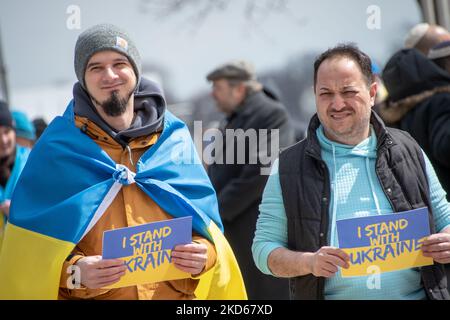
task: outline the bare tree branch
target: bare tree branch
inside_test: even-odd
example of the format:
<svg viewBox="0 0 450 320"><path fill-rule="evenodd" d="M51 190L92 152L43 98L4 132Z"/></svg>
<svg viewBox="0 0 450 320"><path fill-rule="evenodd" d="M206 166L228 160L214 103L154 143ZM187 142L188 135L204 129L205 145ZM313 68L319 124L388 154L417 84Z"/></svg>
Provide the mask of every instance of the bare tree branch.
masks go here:
<svg viewBox="0 0 450 320"><path fill-rule="evenodd" d="M151 14L155 19L162 20L187 12L191 12L186 19L184 25L190 27L192 31L198 30L213 12L218 12L227 10L231 2L230 0L140 0L140 12ZM290 0L246 0L242 14L242 18L246 24L247 31L256 30L260 33L264 33L260 25L273 14L282 14L287 16L301 26L306 23L306 19L298 19L288 7Z"/></svg>

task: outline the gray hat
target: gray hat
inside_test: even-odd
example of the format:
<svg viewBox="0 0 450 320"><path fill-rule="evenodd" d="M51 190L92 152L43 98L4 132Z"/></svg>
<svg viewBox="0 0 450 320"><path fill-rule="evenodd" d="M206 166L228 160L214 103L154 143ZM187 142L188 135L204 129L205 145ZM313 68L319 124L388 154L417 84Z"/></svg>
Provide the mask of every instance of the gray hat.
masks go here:
<svg viewBox="0 0 450 320"><path fill-rule="evenodd" d="M212 81L220 79L238 80L245 81L256 80L256 76L254 68L252 64L246 61L242 60L235 60L224 64L218 67L207 75L207 80Z"/></svg>
<svg viewBox="0 0 450 320"><path fill-rule="evenodd" d="M124 55L127 57L133 68L137 79L137 83L139 83L141 71L141 61L139 53L134 43L126 32L115 26L110 24L99 24L88 29L79 35L75 48L74 65L76 75L81 85L86 89L84 79L87 63L94 54L100 51L108 50L112 50Z"/></svg>

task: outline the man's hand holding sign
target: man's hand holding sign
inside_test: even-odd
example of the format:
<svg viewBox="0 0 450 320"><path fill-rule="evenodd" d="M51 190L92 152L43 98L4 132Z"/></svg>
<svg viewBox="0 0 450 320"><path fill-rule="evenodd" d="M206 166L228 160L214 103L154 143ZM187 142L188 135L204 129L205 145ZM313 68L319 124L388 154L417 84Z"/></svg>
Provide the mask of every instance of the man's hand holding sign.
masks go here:
<svg viewBox="0 0 450 320"><path fill-rule="evenodd" d="M422 252L425 257L431 257L435 261L442 264L450 263L450 227L448 227L440 233L435 234L431 235L423 242L422 247Z"/></svg>
<svg viewBox="0 0 450 320"><path fill-rule="evenodd" d="M77 261L76 266L80 267L81 283L82 285L90 289L97 289L111 285L119 281L121 277L125 275L126 267L124 261L119 259L104 259L100 256L88 256Z"/></svg>
<svg viewBox="0 0 450 320"><path fill-rule="evenodd" d="M337 248L332 247L324 246L317 251L311 255L311 272L314 276L319 277L324 277L329 278L335 275L336 272L338 272L338 267L349 268L349 263L350 257L344 250Z"/></svg>
<svg viewBox="0 0 450 320"><path fill-rule="evenodd" d="M193 242L193 243L175 246L172 252L172 261L178 269L195 276L201 273L206 266L207 258L207 246L202 243L197 243Z"/></svg>
<svg viewBox="0 0 450 320"><path fill-rule="evenodd" d="M430 231L427 208L421 208L405 212L350 219L337 221L339 245L349 256L350 267L342 270L342 277L359 276L366 276L370 267L377 266L381 272L386 272L429 265L433 264L433 258L449 257L445 254L448 243L444 234L437 234L430 236ZM421 248L425 243L424 252Z"/></svg>
<svg viewBox="0 0 450 320"><path fill-rule="evenodd" d="M191 217L186 217L109 231L104 233L104 241L103 256L90 256L79 259L75 264L80 268L81 284L86 287L92 289L109 287L114 288L122 287L136 284L186 278L200 274L204 270L207 260L207 248L205 244L192 242L191 233L191 228L192 221Z"/></svg>

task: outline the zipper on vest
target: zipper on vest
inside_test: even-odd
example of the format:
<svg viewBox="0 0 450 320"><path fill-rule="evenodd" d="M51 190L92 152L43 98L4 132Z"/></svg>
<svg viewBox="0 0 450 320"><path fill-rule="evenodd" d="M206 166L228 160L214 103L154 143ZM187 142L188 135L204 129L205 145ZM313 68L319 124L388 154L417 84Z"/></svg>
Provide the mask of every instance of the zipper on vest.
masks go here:
<svg viewBox="0 0 450 320"><path fill-rule="evenodd" d="M379 155L377 155L377 159L375 165L375 170L377 178L388 201L390 204L393 211L397 211L397 209L394 205L391 199L393 191L392 192L392 188L386 188L378 172L377 167L379 159L379 156L381 156L381 154ZM406 196L404 196L405 200L409 207L409 210L412 210L413 208L409 200Z"/></svg>
<svg viewBox="0 0 450 320"><path fill-rule="evenodd" d="M328 245L327 237L329 226L329 218L330 202L331 194L330 179L326 163L323 160L319 159L320 166L322 170L322 173L324 177L324 193L322 193L321 206L322 223L321 223L319 231L319 242L321 247ZM327 196L326 189L330 187L328 195Z"/></svg>

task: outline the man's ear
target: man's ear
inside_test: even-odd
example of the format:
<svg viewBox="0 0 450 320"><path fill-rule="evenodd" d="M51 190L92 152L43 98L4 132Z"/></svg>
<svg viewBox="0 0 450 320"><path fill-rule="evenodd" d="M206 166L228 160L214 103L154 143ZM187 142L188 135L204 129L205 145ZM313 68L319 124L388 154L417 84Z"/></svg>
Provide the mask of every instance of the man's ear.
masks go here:
<svg viewBox="0 0 450 320"><path fill-rule="evenodd" d="M378 87L378 85L376 81L374 81L370 86L369 90L371 106L373 107L375 104L376 98Z"/></svg>
<svg viewBox="0 0 450 320"><path fill-rule="evenodd" d="M247 93L247 89L246 85L242 82L237 85L237 89L239 94L239 98L240 96L242 100L243 99L245 98Z"/></svg>

